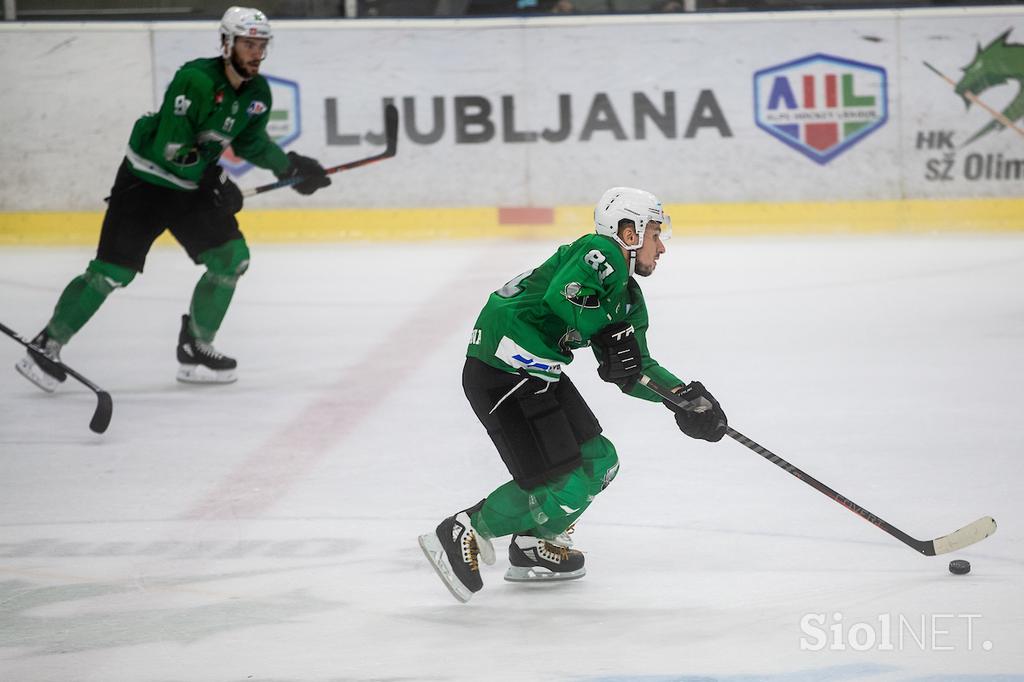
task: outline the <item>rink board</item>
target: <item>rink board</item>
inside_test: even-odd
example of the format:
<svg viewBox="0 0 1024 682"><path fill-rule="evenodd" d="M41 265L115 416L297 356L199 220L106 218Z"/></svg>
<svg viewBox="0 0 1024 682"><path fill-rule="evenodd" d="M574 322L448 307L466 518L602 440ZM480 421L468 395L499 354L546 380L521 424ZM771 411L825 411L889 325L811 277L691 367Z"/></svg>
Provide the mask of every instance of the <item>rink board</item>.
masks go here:
<svg viewBox="0 0 1024 682"><path fill-rule="evenodd" d="M621 185L648 188L669 204L756 204L1023 197L1024 193L1024 125L1018 112L1024 35L1024 7L924 10L405 20L276 21L273 49L262 69L273 94L270 134L282 146L334 166L381 151L382 111L391 102L401 111L397 158L336 176L334 186L305 198L283 190L262 195L250 208L289 209L431 208L506 206L545 207L591 205L606 187ZM0 165L10 169L0 190L0 211L95 211L102 207L136 117L159 107L165 87L183 62L217 53L215 22L8 23L0 26L0 87L6 95L0 118L7 142L0 150ZM969 84L986 107L1013 117L1016 130L993 125L993 114L966 100L925 63L949 78ZM270 173L227 155L223 160L241 187L252 187L274 180Z"/></svg>
<svg viewBox="0 0 1024 682"><path fill-rule="evenodd" d="M728 236L899 232L1010 232L1024 230L1024 200L1014 199L961 200L921 200L785 204L667 205L676 236ZM400 241L490 238L569 238L591 228L591 206L564 206L552 208L490 208L270 210L246 210L238 216L241 228L251 242ZM103 214L96 212L28 212L0 214L0 245L93 245L98 237ZM170 243L169 234L158 242Z"/></svg>

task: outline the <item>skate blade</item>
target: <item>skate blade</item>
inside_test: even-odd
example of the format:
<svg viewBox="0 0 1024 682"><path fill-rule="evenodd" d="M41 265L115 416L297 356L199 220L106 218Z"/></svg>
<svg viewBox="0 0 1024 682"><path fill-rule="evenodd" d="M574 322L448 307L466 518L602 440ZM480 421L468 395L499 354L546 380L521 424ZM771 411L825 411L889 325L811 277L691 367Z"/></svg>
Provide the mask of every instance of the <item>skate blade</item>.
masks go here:
<svg viewBox="0 0 1024 682"><path fill-rule="evenodd" d="M443 547L434 533L419 536L418 541L421 549L439 577L451 593L459 601L466 604L474 594L462 584L455 575Z"/></svg>
<svg viewBox="0 0 1024 682"><path fill-rule="evenodd" d="M56 378L48 374L41 369L37 363L26 356L17 361L15 368L20 374L39 388L49 393L53 393L61 382Z"/></svg>
<svg viewBox="0 0 1024 682"><path fill-rule="evenodd" d="M503 579L509 582L530 582L534 583L549 582L557 582L578 579L584 577L586 573L585 567L575 571L563 572L554 572L541 567L523 567L511 566L507 570Z"/></svg>
<svg viewBox="0 0 1024 682"><path fill-rule="evenodd" d="M236 370L232 369L228 370L213 370L202 365L192 365L180 364L176 379L180 382L195 384L227 384L237 381Z"/></svg>

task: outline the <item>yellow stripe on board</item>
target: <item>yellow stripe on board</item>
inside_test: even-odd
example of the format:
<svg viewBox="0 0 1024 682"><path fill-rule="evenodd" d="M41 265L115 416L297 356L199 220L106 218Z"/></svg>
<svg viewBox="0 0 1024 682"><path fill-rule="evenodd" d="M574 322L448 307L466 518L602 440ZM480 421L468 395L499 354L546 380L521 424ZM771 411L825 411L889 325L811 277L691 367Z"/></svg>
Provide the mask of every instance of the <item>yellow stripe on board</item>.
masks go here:
<svg viewBox="0 0 1024 682"><path fill-rule="evenodd" d="M814 234L950 231L955 232L993 232L1024 231L1024 199L957 199L953 200L918 200L862 202L695 205L666 207L672 217L676 235L711 235Z"/></svg>
<svg viewBox="0 0 1024 682"><path fill-rule="evenodd" d="M993 232L1024 231L1024 199L962 199L818 203L682 204L666 206L673 219L676 236L716 236L948 231L959 232ZM242 229L250 242L410 241L489 238L570 238L592 229L592 208L588 206L562 206L550 211L550 222L526 224L502 223L501 216L536 215L536 210L527 211L491 208L246 210L239 216ZM101 212L0 212L0 245L96 245L102 220ZM157 243L170 243L168 234Z"/></svg>

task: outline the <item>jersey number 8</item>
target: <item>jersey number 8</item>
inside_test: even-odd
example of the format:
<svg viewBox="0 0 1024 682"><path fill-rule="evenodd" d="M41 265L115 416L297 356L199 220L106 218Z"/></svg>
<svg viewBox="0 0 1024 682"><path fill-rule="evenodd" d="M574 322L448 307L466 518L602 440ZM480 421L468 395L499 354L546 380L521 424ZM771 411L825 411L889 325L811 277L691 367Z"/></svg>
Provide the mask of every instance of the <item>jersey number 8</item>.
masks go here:
<svg viewBox="0 0 1024 682"><path fill-rule="evenodd" d="M178 116L185 116L192 102L184 95L178 95L174 101L174 114Z"/></svg>
<svg viewBox="0 0 1024 682"><path fill-rule="evenodd" d="M585 262L593 268L598 274L599 280L602 282L610 275L614 272L614 268L608 263L604 254L599 249L593 249L587 253L584 257Z"/></svg>

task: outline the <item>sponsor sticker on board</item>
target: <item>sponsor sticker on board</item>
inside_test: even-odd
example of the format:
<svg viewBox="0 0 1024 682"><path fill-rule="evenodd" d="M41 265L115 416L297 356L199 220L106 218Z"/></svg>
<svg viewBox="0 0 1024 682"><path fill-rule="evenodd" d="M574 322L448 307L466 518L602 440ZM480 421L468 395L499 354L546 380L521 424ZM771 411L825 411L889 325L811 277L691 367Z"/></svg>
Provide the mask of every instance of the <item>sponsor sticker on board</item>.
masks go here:
<svg viewBox="0 0 1024 682"><path fill-rule="evenodd" d="M886 71L883 67L827 54L818 53L757 71L753 76L755 119L758 127L815 162L825 165L883 126L888 118L888 83Z"/></svg>

